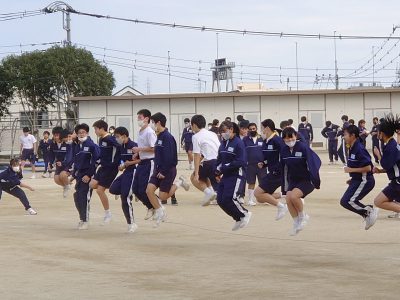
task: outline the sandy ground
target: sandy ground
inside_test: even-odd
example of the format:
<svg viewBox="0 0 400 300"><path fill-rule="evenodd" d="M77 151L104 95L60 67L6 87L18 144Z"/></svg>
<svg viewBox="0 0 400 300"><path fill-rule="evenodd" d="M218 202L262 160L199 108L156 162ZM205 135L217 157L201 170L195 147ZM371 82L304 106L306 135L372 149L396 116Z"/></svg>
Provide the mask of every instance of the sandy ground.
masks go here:
<svg viewBox="0 0 400 300"><path fill-rule="evenodd" d="M312 216L309 225L297 237L290 237L291 220L288 216L279 222L274 221L275 207L260 205L251 209L254 217L248 227L235 233L230 230L234 222L216 206L200 207L201 194L193 189L188 192L178 191L179 207L167 206L168 221L155 230L151 222L143 220L145 209L139 202L134 204L139 230L134 234L125 234L126 226L119 202L110 197L113 215L113 222L107 227L100 226L103 214L100 202L96 194L92 197L91 228L84 232L76 230L78 219L71 195L63 200L61 189L55 186L50 179L27 180L38 190L34 192L27 192L32 205L38 212L38 216L25 216L20 202L5 193L0 203L0 299L228 299L284 299L288 298L325 299L399 299L396 291L400 264L399 221L387 219L388 213L382 211L376 225L368 231L364 230L361 218L341 208L338 200L344 191L346 177L340 166L324 166L322 170L322 189L311 194L306 200L306 211ZM368 204L386 183L386 176L377 176L377 187L365 200ZM180 163L179 170L181 174L189 175L184 169L186 164Z"/></svg>

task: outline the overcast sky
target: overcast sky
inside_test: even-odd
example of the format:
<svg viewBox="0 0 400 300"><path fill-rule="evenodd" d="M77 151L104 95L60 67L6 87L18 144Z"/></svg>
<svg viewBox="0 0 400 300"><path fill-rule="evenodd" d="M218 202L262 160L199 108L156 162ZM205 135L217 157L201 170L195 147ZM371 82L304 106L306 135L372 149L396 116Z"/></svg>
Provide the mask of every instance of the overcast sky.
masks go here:
<svg viewBox="0 0 400 300"><path fill-rule="evenodd" d="M137 19L205 26L281 32L312 33L358 35L379 35L386 36L391 33L393 25L400 24L400 1L374 1L370 0L356 1L294 1L282 0L254 1L217 1L137 0L69 0L65 1L79 11ZM216 33L166 28L72 15L72 43L165 57L157 58L86 47L100 60L105 62L114 72L117 90L131 83L132 68L135 58L138 70L134 70L135 88L147 94L148 86L151 93L169 92L168 76L148 72L167 73L168 51L171 57L202 61L201 63L171 59L171 74L189 79L171 77L171 92L197 92L211 89L210 61L216 58ZM292 68L296 66L295 43L298 43L299 88L333 88L333 84L327 80L314 84L315 75L328 77L334 74L334 44L332 40L319 40L219 34L219 56L236 63L234 82L257 82L259 78L267 88L286 88L288 76L290 88L296 88L296 70L278 69L287 67ZM64 40L66 35L62 28L62 13L57 13L0 23L1 46L18 44L59 41ZM337 40L337 53L339 76L347 75L368 61L372 55L372 46L377 51L384 41L378 40L355 40L349 41ZM393 69L397 67L400 45L394 48L395 40L387 42L376 58L375 70L387 64L386 69ZM30 0L7 1L0 0L0 13L40 9L48 5L52 1ZM370 70L360 74L360 79L341 79L341 88L348 88L350 81L371 82L372 63L366 65ZM389 86L395 78L395 70L383 70L377 73L375 80ZM26 51L42 47L4 48L0 49L0 57L4 57L8 51ZM240 65L276 67L276 69L249 67ZM400 28L394 35L400 37ZM207 83L198 84L198 78ZM202 68L199 75L197 68ZM122 66L114 66L115 62Z"/></svg>

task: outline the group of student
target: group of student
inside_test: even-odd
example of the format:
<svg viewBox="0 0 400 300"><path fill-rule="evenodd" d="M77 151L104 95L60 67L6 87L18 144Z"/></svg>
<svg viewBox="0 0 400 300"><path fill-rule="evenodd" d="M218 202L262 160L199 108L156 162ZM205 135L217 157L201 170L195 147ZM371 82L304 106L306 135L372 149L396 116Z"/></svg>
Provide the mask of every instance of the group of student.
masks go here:
<svg viewBox="0 0 400 300"><path fill-rule="evenodd" d="M215 203L234 220L233 231L246 227L250 222L252 214L244 205L246 182L248 186L248 205L267 203L277 208L276 220L280 220L289 212L293 220L292 235L298 234L307 224L310 218L304 208L304 198L321 186L319 171L322 162L310 145L313 138L312 127L304 116L298 130L293 127L293 122L283 121L277 129L273 120L267 119L261 122L261 135L256 125L240 118L238 124L227 119L220 124L215 119L210 129L206 129L206 119L201 115L194 115L191 119L185 118L181 144L188 154L189 169L193 171L190 178L192 185L204 193L201 205L206 206ZM150 110L142 109L136 114L139 130L137 142L131 140L127 129L123 127L109 129L106 121L100 120L93 124L94 131L98 138L97 144L89 136L89 125L79 123L72 134L59 126L52 130L53 138L46 148L48 167L45 171L54 171L54 182L63 187L64 198L68 195L70 184L75 181L74 201L80 218L78 229L88 229L91 195L95 188L105 211L103 224L107 224L112 220L106 190L120 198L122 207L128 226L128 233L137 231L132 205L133 197L141 201L147 208L146 220L155 220L154 226L159 226L166 218L165 204L170 197L176 205L175 193L179 187L189 191L190 185L183 176L177 177L177 143L166 127L167 119L162 113L151 114ZM377 138L382 148L374 147L374 153L382 168L374 167L371 158L362 141L359 127L351 124L336 129L343 139L343 146L347 151L344 172L349 174L348 187L340 202L343 207L363 217L366 231L375 224L380 208L400 213L400 154L400 138L395 141L394 136L400 129L400 119L390 113L376 125ZM8 169L0 174L1 189L19 198L29 213L36 214L30 206L25 194L18 186L30 188L20 182L23 164L13 158ZM390 184L375 198L374 205L365 205L360 201L375 187L374 174L387 173Z"/></svg>

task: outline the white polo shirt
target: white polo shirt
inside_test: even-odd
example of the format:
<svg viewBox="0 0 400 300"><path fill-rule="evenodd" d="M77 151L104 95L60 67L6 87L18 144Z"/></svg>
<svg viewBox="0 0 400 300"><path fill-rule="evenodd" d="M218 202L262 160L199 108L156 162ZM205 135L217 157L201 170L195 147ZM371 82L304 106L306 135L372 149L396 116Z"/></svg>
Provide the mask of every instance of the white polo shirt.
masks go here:
<svg viewBox="0 0 400 300"><path fill-rule="evenodd" d="M137 143L139 148L145 147L149 147L154 148L155 142L156 144L157 137L154 130L149 127L151 126L147 126L146 128L140 131L139 132ZM154 152L152 152L140 151L139 153L140 159L153 159L155 155Z"/></svg>
<svg viewBox="0 0 400 300"><path fill-rule="evenodd" d="M217 159L220 142L217 135L213 132L207 130L203 128L200 131L193 135L192 139L193 145L193 153L200 154L203 156L205 161L214 160L212 159Z"/></svg>
<svg viewBox="0 0 400 300"><path fill-rule="evenodd" d="M33 149L34 147L34 143L38 142L37 141L35 137L33 135L29 134L26 136L24 135L20 136L20 142L22 145L24 150L25 149Z"/></svg>

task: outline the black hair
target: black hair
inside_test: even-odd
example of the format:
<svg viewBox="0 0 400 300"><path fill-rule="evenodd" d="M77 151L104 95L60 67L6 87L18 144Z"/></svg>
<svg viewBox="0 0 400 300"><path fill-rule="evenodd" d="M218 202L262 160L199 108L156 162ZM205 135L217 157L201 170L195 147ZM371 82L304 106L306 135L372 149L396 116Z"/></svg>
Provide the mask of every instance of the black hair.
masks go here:
<svg viewBox="0 0 400 300"><path fill-rule="evenodd" d="M204 116L200 115L194 115L191 119L191 125L195 125L200 129L205 128L206 124L206 118L205 120Z"/></svg>
<svg viewBox="0 0 400 300"><path fill-rule="evenodd" d="M349 135L353 135L357 138L359 138L359 129L358 127L354 125L351 125L349 126L343 130L346 131L347 131Z"/></svg>
<svg viewBox="0 0 400 300"><path fill-rule="evenodd" d="M271 119L264 119L266 120L262 121L262 123L261 123L264 128L268 128L266 127L270 128L271 131L275 131L276 130L274 121Z"/></svg>
<svg viewBox="0 0 400 300"><path fill-rule="evenodd" d="M358 122L358 126L361 126L362 123L366 123L367 122L363 119L360 119Z"/></svg>
<svg viewBox="0 0 400 300"><path fill-rule="evenodd" d="M127 137L129 137L129 130L128 132L127 128L123 127L117 127L114 132L114 134L125 135Z"/></svg>
<svg viewBox="0 0 400 300"><path fill-rule="evenodd" d="M83 123L76 125L74 129L74 130L77 135L79 130L83 130L87 132L88 134L89 132L89 127L86 123Z"/></svg>
<svg viewBox="0 0 400 300"><path fill-rule="evenodd" d="M65 129L64 128L60 134L60 140L67 138L69 134L70 135L71 134L69 130Z"/></svg>
<svg viewBox="0 0 400 300"><path fill-rule="evenodd" d="M257 130L257 126L256 123L252 123L254 122L250 123L249 122L248 128L252 127L250 126L255 126Z"/></svg>
<svg viewBox="0 0 400 300"><path fill-rule="evenodd" d="M185 118L184 121L184 123L189 123L190 121L190 119L189 118Z"/></svg>
<svg viewBox="0 0 400 300"><path fill-rule="evenodd" d="M20 163L20 159L16 157L14 158L12 158L9 163L10 166L12 166L16 164L19 164Z"/></svg>
<svg viewBox="0 0 400 300"><path fill-rule="evenodd" d="M212 123L213 126L218 126L219 122L219 120L218 119L214 119Z"/></svg>
<svg viewBox="0 0 400 300"><path fill-rule="evenodd" d="M222 132L225 128L232 129L233 129L234 135L235 133L237 137L238 136L240 135L240 131L239 127L236 123L229 121L223 121L220 126L219 128L219 132Z"/></svg>
<svg viewBox="0 0 400 300"><path fill-rule="evenodd" d="M226 116L225 121L229 121L227 120L231 121L231 117L227 117Z"/></svg>
<svg viewBox="0 0 400 300"><path fill-rule="evenodd" d="M373 120L374 122L375 120L378 121L379 120L378 117L374 117Z"/></svg>
<svg viewBox="0 0 400 300"><path fill-rule="evenodd" d="M52 129L52 133L53 135L56 134L60 134L62 132L63 128L61 126L57 126Z"/></svg>
<svg viewBox="0 0 400 300"><path fill-rule="evenodd" d="M23 131L24 133L29 132L30 132L30 131L29 127L23 127Z"/></svg>
<svg viewBox="0 0 400 300"><path fill-rule="evenodd" d="M146 117L150 119L151 115L151 112L147 109L142 109L138 111L137 115L143 115L144 118L146 118Z"/></svg>
<svg viewBox="0 0 400 300"><path fill-rule="evenodd" d="M283 120L285 121L281 121L280 126L281 129L283 129L289 126L290 126L290 124L288 120Z"/></svg>
<svg viewBox="0 0 400 300"><path fill-rule="evenodd" d="M304 116L301 117L301 122L304 122L308 119Z"/></svg>
<svg viewBox="0 0 400 300"><path fill-rule="evenodd" d="M348 122L353 125L355 124L355 123L354 119L349 119L349 121Z"/></svg>
<svg viewBox="0 0 400 300"><path fill-rule="evenodd" d="M243 115L238 115L236 119L237 119L238 122L240 122L244 120L244 119Z"/></svg>
<svg viewBox="0 0 400 300"><path fill-rule="evenodd" d="M283 130L281 135L283 139L286 138L291 138L298 135L297 134L297 133L295 129L291 127L287 127L284 129Z"/></svg>
<svg viewBox="0 0 400 300"><path fill-rule="evenodd" d="M166 126L167 119L165 115L160 112L159 112L155 114L150 117L150 120L153 120L155 124L159 122L160 122L161 126L164 127Z"/></svg>
<svg viewBox="0 0 400 300"><path fill-rule="evenodd" d="M45 134L50 135L50 132L49 131L45 131L44 130L43 135Z"/></svg>
<svg viewBox="0 0 400 300"><path fill-rule="evenodd" d="M293 119L289 119L287 120L289 125L292 125L293 123Z"/></svg>
<svg viewBox="0 0 400 300"><path fill-rule="evenodd" d="M92 126L97 128L100 129L104 129L104 131L108 131L108 124L103 120L99 120L95 122L94 122Z"/></svg>
<svg viewBox="0 0 400 300"><path fill-rule="evenodd" d="M348 116L346 115L342 115L341 120L344 121L348 121Z"/></svg>
<svg viewBox="0 0 400 300"><path fill-rule="evenodd" d="M239 128L248 128L249 124L249 121L245 120L241 120L243 121L240 121L239 126Z"/></svg>
<svg viewBox="0 0 400 300"><path fill-rule="evenodd" d="M388 113L390 114L385 115L382 122L378 125L378 130L388 137L392 137L396 131L400 130L400 119L399 115L393 115L392 113Z"/></svg>
<svg viewBox="0 0 400 300"><path fill-rule="evenodd" d="M332 125L332 122L330 121L326 121L325 123L326 127L328 127Z"/></svg>
<svg viewBox="0 0 400 300"><path fill-rule="evenodd" d="M115 130L116 129L115 126L111 126L110 125L109 130Z"/></svg>

